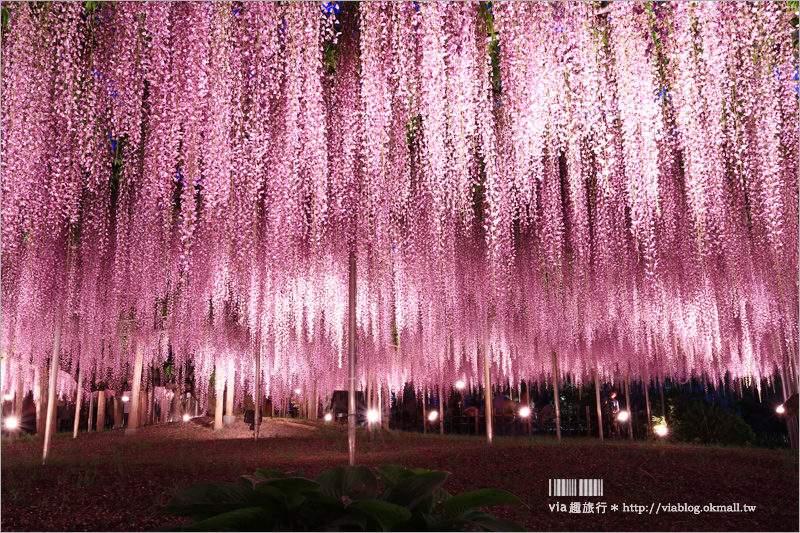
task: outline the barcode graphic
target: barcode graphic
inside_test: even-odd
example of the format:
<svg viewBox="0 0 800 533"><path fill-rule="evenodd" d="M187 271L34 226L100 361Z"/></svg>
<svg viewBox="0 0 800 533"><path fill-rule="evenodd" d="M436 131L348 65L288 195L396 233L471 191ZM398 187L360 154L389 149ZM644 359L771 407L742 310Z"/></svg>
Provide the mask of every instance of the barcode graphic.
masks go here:
<svg viewBox="0 0 800 533"><path fill-rule="evenodd" d="M588 497L595 496L603 496L603 479L549 479L549 496L584 496Z"/></svg>

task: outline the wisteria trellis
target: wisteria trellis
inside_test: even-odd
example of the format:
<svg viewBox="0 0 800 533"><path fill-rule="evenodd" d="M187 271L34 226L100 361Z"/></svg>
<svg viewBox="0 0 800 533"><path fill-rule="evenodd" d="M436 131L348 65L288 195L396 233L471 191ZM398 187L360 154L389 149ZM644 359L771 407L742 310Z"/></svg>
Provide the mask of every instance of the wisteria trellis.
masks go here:
<svg viewBox="0 0 800 533"><path fill-rule="evenodd" d="M599 12L593 3L371 3L109 2L94 10L79 2L2 4L10 13L2 44L2 391L14 389L19 371L28 391L52 350L54 320L63 315L62 369L74 374L78 365L113 384L128 377L135 346L144 347L146 368L172 354L179 365L191 359L198 380L207 382L215 367L234 360L239 384L253 389L253 356L261 352L265 390L279 395L297 387L323 391L344 387L348 252L357 251L359 376L397 389L411 379L418 387L466 379L478 384L480 352L487 341L496 380L542 379L552 373L550 351L557 351L559 371L582 381L596 368L602 376L699 376L718 383L722 376L766 378L798 353L798 63L783 2L613 3Z"/></svg>

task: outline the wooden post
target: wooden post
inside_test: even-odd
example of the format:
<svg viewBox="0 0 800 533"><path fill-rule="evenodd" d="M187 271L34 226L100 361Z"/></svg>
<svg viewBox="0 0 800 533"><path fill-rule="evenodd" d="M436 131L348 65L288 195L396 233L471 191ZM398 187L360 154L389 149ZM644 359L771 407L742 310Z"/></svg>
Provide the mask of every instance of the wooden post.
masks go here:
<svg viewBox="0 0 800 533"><path fill-rule="evenodd" d="M24 389L22 377L23 366L21 362L19 364L17 376L17 387L14 408L14 413L16 417L21 425L23 410L22 410L24 398ZM20 428L18 428L15 434L18 436L20 435Z"/></svg>
<svg viewBox="0 0 800 533"><path fill-rule="evenodd" d="M525 385L526 383L526 405L530 410L530 414L527 419L527 433L530 438L532 431L532 427L533 409L531 405L530 394L530 381L526 379Z"/></svg>
<svg viewBox="0 0 800 533"><path fill-rule="evenodd" d="M91 389L91 385L90 383L89 398L89 408L87 426L87 433L92 431L93 424L94 406L94 393Z"/></svg>
<svg viewBox="0 0 800 533"><path fill-rule="evenodd" d="M602 414L600 391L599 376L599 371L595 368L595 379L596 399L597 407L598 429L599 437L602 443L604 440Z"/></svg>
<svg viewBox="0 0 800 533"><path fill-rule="evenodd" d="M42 464L45 465L49 456L52 436L55 431L56 397L56 390L59 364L61 337L61 328L62 316L59 310L56 320L54 340L50 371L47 410Z"/></svg>
<svg viewBox="0 0 800 533"><path fill-rule="evenodd" d="M106 394L104 389L99 391L98 390L97 407L97 423L96 427L98 432L106 430L105 429L106 403Z"/></svg>
<svg viewBox="0 0 800 533"><path fill-rule="evenodd" d="M490 358L489 347L486 338L484 338L483 346L484 358L484 380L485 384L484 388L485 392L485 423L487 444L491 445L493 441L493 429L492 394L490 374Z"/></svg>
<svg viewBox="0 0 800 533"><path fill-rule="evenodd" d="M798 442L797 427L795 423L794 417L786 415L785 418L791 449L798 449ZM791 384L787 382L788 370L786 366L782 366L779 370L781 378L783 397L785 403L790 395L789 392L791 389Z"/></svg>
<svg viewBox="0 0 800 533"><path fill-rule="evenodd" d="M647 440L651 440L652 436L652 423L651 408L649 396L649 381L643 383L645 391L646 408L647 420Z"/></svg>
<svg viewBox="0 0 800 533"><path fill-rule="evenodd" d="M133 381L129 400L131 404L129 413L128 426L125 430L125 435L134 435L139 426L140 404L140 397L142 376L144 349L144 344L143 340L139 340L136 345L136 351L134 365Z"/></svg>
<svg viewBox="0 0 800 533"><path fill-rule="evenodd" d="M151 381L150 392L148 397L149 401L149 414L147 419L149 424L153 424L156 422L155 417L155 382L152 377L154 375L151 370Z"/></svg>
<svg viewBox="0 0 800 533"><path fill-rule="evenodd" d="M356 450L356 425L357 421L356 392L356 261L355 252L351 250L349 254L349 284L348 307L348 453L350 466L355 466Z"/></svg>
<svg viewBox="0 0 800 533"><path fill-rule="evenodd" d="M587 437L591 436L590 415L590 409L588 405L586 405L585 408L586 415L587 433Z"/></svg>
<svg viewBox="0 0 800 533"><path fill-rule="evenodd" d="M631 408L630 399L629 383L627 374L626 372L625 379L626 407L629 415L628 420L628 430L629 440L633 442L633 428L632 421L633 413Z"/></svg>
<svg viewBox="0 0 800 533"><path fill-rule="evenodd" d="M146 425L148 404L148 395L146 391L140 391L139 412L139 425L141 426Z"/></svg>
<svg viewBox="0 0 800 533"><path fill-rule="evenodd" d="M310 415L313 420L319 420L319 412L318 389L318 384L316 380L314 380L312 390Z"/></svg>
<svg viewBox="0 0 800 533"><path fill-rule="evenodd" d="M223 424L230 425L235 422L235 417L233 412L234 404L235 371L235 366L233 360L228 361L227 376L225 402L225 416L223 416Z"/></svg>
<svg viewBox="0 0 800 533"><path fill-rule="evenodd" d="M254 396L253 400L254 408L254 440L257 441L259 436L261 419L260 420L261 400L261 369L260 365L261 355L261 351L263 344L260 339L256 348L254 383Z"/></svg>
<svg viewBox="0 0 800 533"><path fill-rule="evenodd" d="M44 369L37 369L36 378L36 431L37 435L44 435L45 431L45 424L47 408L47 394L45 393L44 384L49 382L49 372L46 366Z"/></svg>
<svg viewBox="0 0 800 533"><path fill-rule="evenodd" d="M443 392L443 387L440 382L438 389L439 395L439 417L440 435L444 435L444 426L445 406Z"/></svg>
<svg viewBox="0 0 800 533"><path fill-rule="evenodd" d="M552 348L551 352L552 356L553 378L554 394L556 418L556 430L557 440L561 442L561 425L560 402L560 395L558 383L557 358L555 348Z"/></svg>
<svg viewBox="0 0 800 533"><path fill-rule="evenodd" d="M114 412L114 420L113 429L119 429L123 427L123 410L124 406L122 400L123 392L118 390L114 394L114 400L113 404Z"/></svg>
<svg viewBox="0 0 800 533"><path fill-rule="evenodd" d="M84 365L79 365L78 379L76 393L76 402L75 417L73 431L73 438L77 438L78 430L80 421L80 417L83 392L82 387L83 383Z"/></svg>
<svg viewBox="0 0 800 533"><path fill-rule="evenodd" d="M422 400L423 426L423 433L426 434L427 432L427 407L426 403L427 395L427 386L423 390Z"/></svg>
<svg viewBox="0 0 800 533"><path fill-rule="evenodd" d="M223 397L225 386L225 377L222 365L216 365L214 394L215 400L215 412L213 430L219 430L223 428L223 419L224 397Z"/></svg>

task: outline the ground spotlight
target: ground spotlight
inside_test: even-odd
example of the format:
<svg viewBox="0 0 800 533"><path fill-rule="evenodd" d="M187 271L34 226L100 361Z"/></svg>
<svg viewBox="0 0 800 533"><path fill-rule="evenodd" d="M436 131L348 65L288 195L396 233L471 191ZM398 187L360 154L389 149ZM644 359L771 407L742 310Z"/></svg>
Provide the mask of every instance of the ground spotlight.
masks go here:
<svg viewBox="0 0 800 533"><path fill-rule="evenodd" d="M378 422L379 418L379 414L378 411L374 410L370 410L367 414L367 419L369 423L374 423Z"/></svg>
<svg viewBox="0 0 800 533"><path fill-rule="evenodd" d="M326 413L324 416L324 420L327 422L331 422L333 419L333 415L330 413Z"/></svg>
<svg viewBox="0 0 800 533"><path fill-rule="evenodd" d="M4 422L6 429L13 430L18 428L19 426L19 421L16 417L10 416L5 419Z"/></svg>
<svg viewBox="0 0 800 533"><path fill-rule="evenodd" d="M520 408L519 413L520 417L526 418L530 416L531 412L530 408L528 407L524 407Z"/></svg>
<svg viewBox="0 0 800 533"><path fill-rule="evenodd" d="M784 414L785 412L785 408L783 405L779 405L776 409L776 412L779 414Z"/></svg>
<svg viewBox="0 0 800 533"><path fill-rule="evenodd" d="M301 389L297 388L294 392L297 394L300 394L301 393Z"/></svg>
<svg viewBox="0 0 800 533"><path fill-rule="evenodd" d="M620 422L627 422L630 416L629 412L627 411L620 411L617 416L617 420Z"/></svg>
<svg viewBox="0 0 800 533"><path fill-rule="evenodd" d="M188 422L190 419L191 418L189 414L184 414L183 416L183 420L184 422Z"/></svg>
<svg viewBox="0 0 800 533"><path fill-rule="evenodd" d="M654 427L654 431L658 436L663 437L667 435L668 431L668 430L667 426L663 424L659 424Z"/></svg>
<svg viewBox="0 0 800 533"><path fill-rule="evenodd" d="M459 380L455 383L455 387L460 390L461 388L462 390L465 386L465 384L464 382Z"/></svg>
<svg viewBox="0 0 800 533"><path fill-rule="evenodd" d="M13 399L14 397L14 395L9 393L10 394L7 394L3 395L3 399L7 401L9 401Z"/></svg>
<svg viewBox="0 0 800 533"><path fill-rule="evenodd" d="M434 422L438 417L438 411L431 411L428 416L428 419L430 422Z"/></svg>
<svg viewBox="0 0 800 533"><path fill-rule="evenodd" d="M124 402L128 402L130 400L129 396L125 395L122 396L122 401Z"/></svg>

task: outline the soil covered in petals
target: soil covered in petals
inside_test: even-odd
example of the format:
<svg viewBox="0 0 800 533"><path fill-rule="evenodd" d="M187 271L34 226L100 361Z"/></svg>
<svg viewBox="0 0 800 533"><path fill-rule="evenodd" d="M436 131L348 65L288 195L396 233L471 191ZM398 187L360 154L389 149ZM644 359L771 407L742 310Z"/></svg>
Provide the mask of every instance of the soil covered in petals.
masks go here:
<svg viewBox="0 0 800 533"><path fill-rule="evenodd" d="M369 467L392 464L451 472L443 487L452 493L492 487L503 488L517 495L527 506L505 506L487 509L498 517L520 521L528 531L584 530L691 531L798 531L798 455L786 450L772 450L689 446L661 443L600 442L595 439L573 438L558 442L551 438L498 438L489 449L482 438L430 435L359 428L357 462ZM60 434L55 436L49 465L41 466L42 439L37 437L2 441L2 531L146 531L175 522L174 518L157 514L177 489L190 484L207 481L234 481L260 467L286 471L302 468L310 478L333 466L347 464L347 438L344 426L286 419L265 419L258 443L240 418L234 425L214 432L210 418L199 417L185 423L159 424L141 428L133 437L120 430L78 435ZM549 497L549 479L604 479L603 497ZM663 512L664 505L700 506L700 512ZM704 505L738 505L740 512L702 511ZM586 503L606 503L605 513L588 513ZM580 502L580 512L569 512L572 502ZM745 513L744 505L756 507Z"/></svg>

